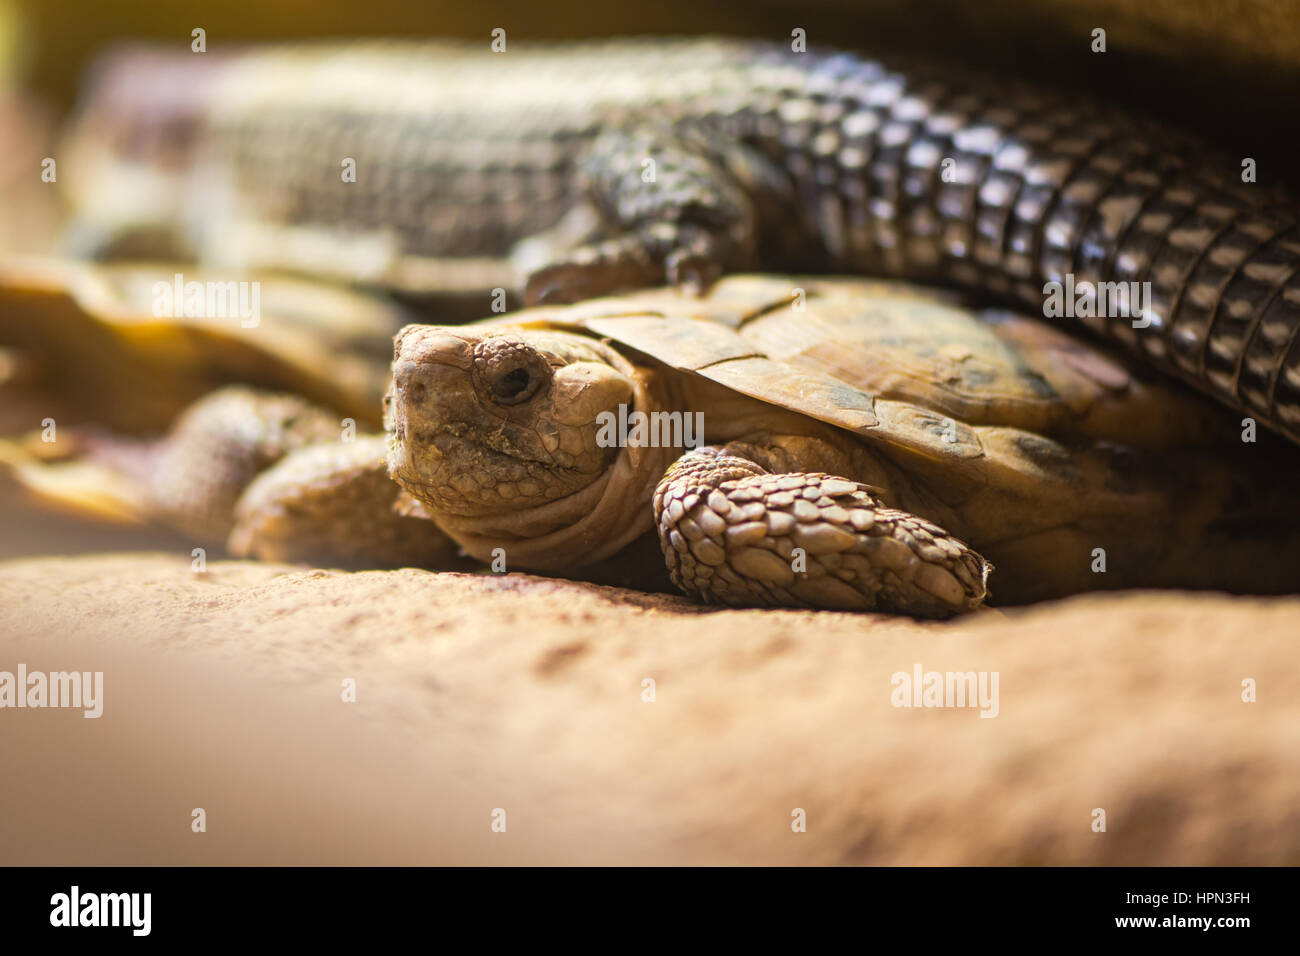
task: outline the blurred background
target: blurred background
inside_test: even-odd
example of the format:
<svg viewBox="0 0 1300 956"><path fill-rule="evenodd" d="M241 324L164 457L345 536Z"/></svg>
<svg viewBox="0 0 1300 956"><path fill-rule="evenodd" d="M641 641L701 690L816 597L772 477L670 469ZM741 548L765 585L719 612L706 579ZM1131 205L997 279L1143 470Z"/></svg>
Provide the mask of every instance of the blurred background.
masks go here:
<svg viewBox="0 0 1300 956"><path fill-rule="evenodd" d="M0 249L41 250L52 234L49 190L34 192L28 186L57 124L72 109L88 65L99 51L115 42L140 39L187 48L193 27L205 28L209 51L248 41L333 36L451 36L486 39L492 28L504 27L511 39L710 33L786 38L795 26L807 30L809 42L873 51L902 50L928 53L1086 93L1152 113L1201 132L1223 149L1259 160L1260 182L1295 178L1295 104L1300 96L1300 7L1292 0L1001 0L992 4L961 0L660 0L652 4L609 4L586 0L549 0L543 3L370 0L363 4L333 0L228 0L220 5L189 0L0 0L0 181ZM1091 53L1092 30L1107 30L1107 53Z"/></svg>

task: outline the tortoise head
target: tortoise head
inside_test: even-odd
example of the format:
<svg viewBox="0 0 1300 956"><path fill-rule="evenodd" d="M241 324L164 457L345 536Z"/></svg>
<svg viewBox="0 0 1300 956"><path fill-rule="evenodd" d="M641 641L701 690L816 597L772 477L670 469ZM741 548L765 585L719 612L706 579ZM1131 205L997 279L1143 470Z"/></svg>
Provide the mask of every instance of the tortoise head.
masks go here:
<svg viewBox="0 0 1300 956"><path fill-rule="evenodd" d="M540 329L415 326L404 327L395 340L392 384L385 400L385 423L390 434L389 475L471 554L486 561L501 546L515 563L533 567L565 567L601 556L604 541L624 538L630 521L643 530L650 520L648 507L635 516L616 490L627 477L625 468L616 476L628 450L599 443L598 417L621 406L644 406L648 399L642 375L620 355L593 338L566 332ZM575 549L574 541L585 541L587 550Z"/></svg>

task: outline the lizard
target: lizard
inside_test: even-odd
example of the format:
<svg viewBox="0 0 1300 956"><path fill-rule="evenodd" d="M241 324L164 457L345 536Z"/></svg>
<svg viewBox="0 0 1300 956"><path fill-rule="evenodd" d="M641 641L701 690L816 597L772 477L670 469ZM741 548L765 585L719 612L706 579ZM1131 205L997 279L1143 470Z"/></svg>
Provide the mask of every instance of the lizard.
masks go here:
<svg viewBox="0 0 1300 956"><path fill-rule="evenodd" d="M1105 104L938 64L817 49L796 53L787 43L708 38L510 46L503 54L464 42L299 43L180 57L136 50L110 57L96 73L70 143L82 238L156 233L210 262L288 268L410 291L521 288L525 304L571 301L664 282L692 292L725 273L753 269L873 274L955 285L1044 311L1050 284L1150 283L1141 319L1085 307L1075 323L1286 435L1300 441L1300 204L1282 189L1242 182L1238 162L1177 131Z"/></svg>

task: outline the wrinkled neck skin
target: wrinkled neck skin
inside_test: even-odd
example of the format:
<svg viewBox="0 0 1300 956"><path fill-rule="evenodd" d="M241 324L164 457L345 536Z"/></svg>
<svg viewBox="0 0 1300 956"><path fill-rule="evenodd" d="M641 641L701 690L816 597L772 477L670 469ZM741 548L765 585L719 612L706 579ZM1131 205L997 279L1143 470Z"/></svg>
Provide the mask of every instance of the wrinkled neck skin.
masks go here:
<svg viewBox="0 0 1300 956"><path fill-rule="evenodd" d="M463 516L431 512L438 525L476 560L492 562L494 549L503 549L507 566L561 573L596 563L614 555L652 527L652 493L670 464L682 453L679 448L623 446L606 470L586 487L566 497L534 507L489 515ZM676 400L673 377L634 365L611 350L610 361L633 382L633 410L647 412L683 407Z"/></svg>

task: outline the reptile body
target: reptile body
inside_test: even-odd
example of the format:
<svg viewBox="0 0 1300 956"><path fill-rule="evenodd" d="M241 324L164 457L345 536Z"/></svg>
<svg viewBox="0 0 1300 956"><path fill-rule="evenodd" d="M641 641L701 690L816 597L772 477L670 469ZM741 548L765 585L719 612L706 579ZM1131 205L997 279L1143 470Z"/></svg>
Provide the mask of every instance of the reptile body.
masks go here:
<svg viewBox="0 0 1300 956"><path fill-rule="evenodd" d="M77 131L80 203L87 222L114 219L104 174L130 175L138 193L130 208L179 229L206 261L282 266L412 290L522 284L528 301L571 300L660 282L706 285L724 272L751 268L866 273L954 284L1043 310L1047 282L1151 283L1141 328L1125 314L1074 319L1162 369L1297 439L1300 435L1300 204L1277 190L1241 181L1240 160L1216 156L1177 133L1110 107L934 65L887 65L844 52L792 52L788 46L737 40L646 40L535 47L515 43L498 55L479 45L398 42L256 48L197 63L128 53L101 70Z"/></svg>

